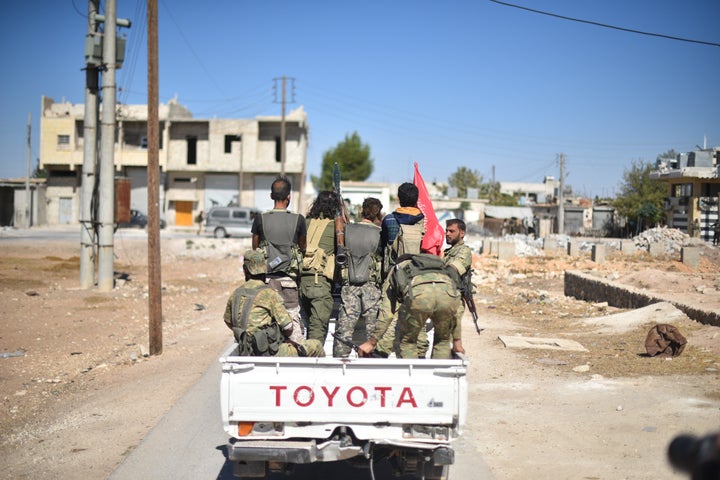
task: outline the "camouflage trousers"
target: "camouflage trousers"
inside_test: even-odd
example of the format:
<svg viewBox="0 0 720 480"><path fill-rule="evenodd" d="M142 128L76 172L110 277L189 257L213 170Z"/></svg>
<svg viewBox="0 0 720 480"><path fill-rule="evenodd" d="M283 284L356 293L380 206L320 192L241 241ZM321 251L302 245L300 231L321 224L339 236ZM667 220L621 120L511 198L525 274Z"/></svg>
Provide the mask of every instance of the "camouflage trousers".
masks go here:
<svg viewBox="0 0 720 480"><path fill-rule="evenodd" d="M305 350L307 357L324 357L325 353L323 346L318 340L302 340L296 343L302 346ZM276 355L274 356L287 357L300 357L296 346L286 342L281 344Z"/></svg>
<svg viewBox="0 0 720 480"><path fill-rule="evenodd" d="M369 338L370 333L374 330L377 318L377 314L381 296L380 288L371 281L362 285L343 285L341 292L342 303L339 311L336 326L336 333L345 340L352 341L354 332L359 319L364 319L366 334L361 342L354 343L362 343ZM333 357L346 357L351 353L351 348L335 339L333 345Z"/></svg>
<svg viewBox="0 0 720 480"><path fill-rule="evenodd" d="M401 356L400 351L400 339L402 335L399 331L399 318L402 313L404 317L404 313L401 308L394 316L386 332L380 339L376 348L378 352L386 356L394 352L398 358ZM417 343L418 357L424 358L429 348L428 334L424 327L419 332L417 339Z"/></svg>
<svg viewBox="0 0 720 480"><path fill-rule="evenodd" d="M462 300L458 292L444 289L430 284L414 291L410 302L407 298L399 309L398 334L400 338L400 358L418 358L418 339L420 332L425 330L426 319L431 318L434 330L434 335L432 349L432 359L451 359L451 342Z"/></svg>
<svg viewBox="0 0 720 480"><path fill-rule="evenodd" d="M291 340L299 343L305 339L305 324L301 317L301 311L299 301L299 296L297 283L289 276L281 277L268 277L265 282L269 287L277 292L282 297L284 305L293 322L293 331L290 338Z"/></svg>

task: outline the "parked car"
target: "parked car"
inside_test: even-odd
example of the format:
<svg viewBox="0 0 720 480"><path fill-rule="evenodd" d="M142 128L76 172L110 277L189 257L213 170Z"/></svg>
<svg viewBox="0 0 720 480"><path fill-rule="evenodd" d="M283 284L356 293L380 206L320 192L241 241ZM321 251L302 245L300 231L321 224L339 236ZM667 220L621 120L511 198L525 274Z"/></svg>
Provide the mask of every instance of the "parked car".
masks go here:
<svg viewBox="0 0 720 480"><path fill-rule="evenodd" d="M130 214L130 222L122 222L118 223L117 228L146 228L148 223L148 219L147 215L135 209L131 209ZM160 221L160 227L165 229L166 225L166 221L161 218Z"/></svg>
<svg viewBox="0 0 720 480"><path fill-rule="evenodd" d="M245 207L213 207L208 212L205 221L204 233L211 234L217 238L224 238L230 236L251 236L251 229L255 216L261 212L256 209Z"/></svg>

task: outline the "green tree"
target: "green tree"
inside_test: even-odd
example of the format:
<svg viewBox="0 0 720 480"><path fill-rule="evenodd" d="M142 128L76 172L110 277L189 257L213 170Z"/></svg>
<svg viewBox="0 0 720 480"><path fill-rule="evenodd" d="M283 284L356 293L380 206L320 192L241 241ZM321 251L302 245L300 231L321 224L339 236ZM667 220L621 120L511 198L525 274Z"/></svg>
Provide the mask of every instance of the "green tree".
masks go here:
<svg viewBox="0 0 720 480"><path fill-rule="evenodd" d="M665 216L662 207L663 201L668 195L668 187L665 181L650 179L650 172L654 170L654 166L650 163L640 160L632 162L631 167L624 172L619 194L612 203L617 210L618 214L627 218L631 224L635 224L637 232L656 225Z"/></svg>
<svg viewBox="0 0 720 480"><path fill-rule="evenodd" d="M466 198L468 188L480 188L483 179L482 175L475 170L470 169L466 167L459 167L454 173L450 175L448 182L451 187L457 188L459 198Z"/></svg>
<svg viewBox="0 0 720 480"><path fill-rule="evenodd" d="M370 176L374 168L374 162L370 155L370 149L369 145L363 143L357 132L353 132L353 135L346 135L344 140L338 143L336 147L327 151L323 154L320 177L311 175L311 181L317 190L330 190L333 186L332 177L334 164L337 162L341 172L342 181L364 181Z"/></svg>

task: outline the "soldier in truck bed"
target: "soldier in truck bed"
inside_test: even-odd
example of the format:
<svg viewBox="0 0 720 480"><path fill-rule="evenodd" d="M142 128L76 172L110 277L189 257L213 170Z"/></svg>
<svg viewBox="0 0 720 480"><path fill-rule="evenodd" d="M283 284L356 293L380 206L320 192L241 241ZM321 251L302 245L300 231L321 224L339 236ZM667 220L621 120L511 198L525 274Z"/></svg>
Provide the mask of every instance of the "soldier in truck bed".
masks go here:
<svg viewBox="0 0 720 480"><path fill-rule="evenodd" d="M267 264L263 252L256 250L247 250L244 255L243 266L246 282L234 291L229 298L224 315L224 322L233 332L239 346L239 355L262 356L302 356L317 357L325 355L322 344L312 340L292 341L293 323L280 295L265 284L265 275L267 271Z"/></svg>

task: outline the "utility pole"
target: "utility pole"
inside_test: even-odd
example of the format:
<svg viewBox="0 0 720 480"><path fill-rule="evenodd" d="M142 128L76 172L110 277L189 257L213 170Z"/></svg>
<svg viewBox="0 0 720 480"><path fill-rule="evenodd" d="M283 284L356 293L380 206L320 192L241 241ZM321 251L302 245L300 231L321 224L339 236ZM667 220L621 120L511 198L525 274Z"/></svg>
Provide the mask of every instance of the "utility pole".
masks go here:
<svg viewBox="0 0 720 480"><path fill-rule="evenodd" d="M98 221L99 219L98 280L98 288L102 291L111 291L114 286L114 200L114 153L115 131L116 85L116 25L117 21L116 0L106 0L103 46L103 61L105 70L102 76L101 152L99 179L99 188L100 196Z"/></svg>
<svg viewBox="0 0 720 480"><path fill-rule="evenodd" d="M285 175L286 151L286 123L285 119L286 115L286 106L287 102L286 95L287 77L283 75L280 79L276 78L274 81L281 80L281 106L282 104L281 111L280 151L281 169L281 175ZM294 83L294 77L289 79ZM294 104L294 98L289 102Z"/></svg>
<svg viewBox="0 0 720 480"><path fill-rule="evenodd" d="M32 225L31 216L32 208L31 210L32 203L30 193L30 184L31 162L31 114L29 111L28 115L27 138L27 151L26 168L25 191L26 204L25 205L25 225L27 229Z"/></svg>
<svg viewBox="0 0 720 480"><path fill-rule="evenodd" d="M98 97L98 84L99 74L97 66L91 62L86 62L86 77L83 138L83 162L81 182L81 205L80 212L81 234L80 265L80 288L88 289L94 286L95 278L95 258L94 254L95 240L95 229L93 219L93 198L96 187L97 141ZM99 0L88 0L88 39L92 41L97 33L97 26L96 15L99 11Z"/></svg>
<svg viewBox="0 0 720 480"><path fill-rule="evenodd" d="M149 318L149 354L159 356L162 352L162 306L161 283L160 244L159 194L159 96L158 47L158 7L157 0L148 0L148 23L147 27L148 61L148 164L147 168L148 184L148 242Z"/></svg>
<svg viewBox="0 0 720 480"><path fill-rule="evenodd" d="M563 235L564 231L564 197L563 190L564 192L565 162L565 153L559 153L560 175L559 181L558 202L558 233Z"/></svg>
<svg viewBox="0 0 720 480"><path fill-rule="evenodd" d="M282 103L281 126L281 175L285 175L286 149L286 127L285 123L286 103L286 78L284 75L282 78Z"/></svg>

